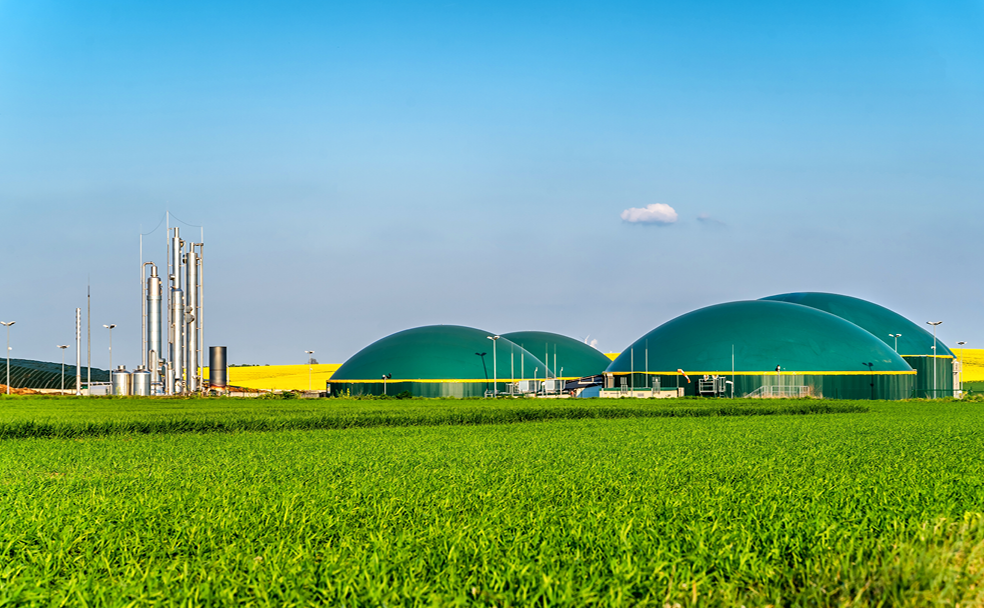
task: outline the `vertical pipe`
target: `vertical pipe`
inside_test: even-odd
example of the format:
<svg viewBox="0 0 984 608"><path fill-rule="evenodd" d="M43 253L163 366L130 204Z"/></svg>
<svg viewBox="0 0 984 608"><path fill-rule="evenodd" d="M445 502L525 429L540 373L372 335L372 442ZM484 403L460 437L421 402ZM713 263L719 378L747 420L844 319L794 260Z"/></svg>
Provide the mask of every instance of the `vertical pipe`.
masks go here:
<svg viewBox="0 0 984 608"><path fill-rule="evenodd" d="M204 241L199 244L199 253L198 262L199 264L198 277L197 303L198 309L195 313L198 325L198 329L199 333L197 342L198 346L198 357L199 365L204 366L204 334L203 311L203 257ZM200 382L204 387L204 380ZM202 229L202 240L203 238L203 227Z"/></svg>
<svg viewBox="0 0 984 608"><path fill-rule="evenodd" d="M168 356L173 374L173 392L178 393L182 392L183 368L183 312L184 314L183 295L181 291L181 276L180 269L182 244L179 227L174 227L170 240L169 263L170 267L169 280L171 288L169 302L169 335L170 351Z"/></svg>
<svg viewBox="0 0 984 608"><path fill-rule="evenodd" d="M162 286L156 265L151 264L151 275L147 280L147 332L146 339L147 351L146 355L151 374L151 382L157 382L159 374L156 363L153 359L160 359L164 353L162 347L163 315Z"/></svg>
<svg viewBox="0 0 984 608"><path fill-rule="evenodd" d="M141 232L139 237L140 261L140 279L141 292L142 324L141 332L142 340L142 346L141 350L142 360L142 364L145 368L147 364L147 345L146 341L147 331L147 303L145 290L147 285L144 280L145 274L145 269L143 259L142 226L140 227Z"/></svg>
<svg viewBox="0 0 984 608"><path fill-rule="evenodd" d="M87 282L87 344L87 386L89 389L91 397L91 289Z"/></svg>
<svg viewBox="0 0 984 608"><path fill-rule="evenodd" d="M182 289L172 287L171 294L171 324L173 332L173 341L171 347L170 359L174 378L174 393L182 393L184 389L182 372L184 368L183 349L183 326L184 302Z"/></svg>
<svg viewBox="0 0 984 608"><path fill-rule="evenodd" d="M81 308L77 308L76 311L76 395L81 396Z"/></svg>
<svg viewBox="0 0 984 608"><path fill-rule="evenodd" d="M199 368L198 355L198 329L196 316L198 304L197 300L198 278L198 264L197 255L194 250L195 245L191 244L190 249L185 255L186 282L185 301L186 350L187 390L192 393L197 392Z"/></svg>

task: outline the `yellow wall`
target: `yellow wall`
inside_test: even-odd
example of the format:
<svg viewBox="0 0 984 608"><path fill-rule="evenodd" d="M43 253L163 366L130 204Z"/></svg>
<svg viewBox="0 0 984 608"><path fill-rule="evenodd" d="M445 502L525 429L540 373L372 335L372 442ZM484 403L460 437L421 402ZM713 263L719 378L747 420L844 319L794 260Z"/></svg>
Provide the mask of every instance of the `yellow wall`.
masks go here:
<svg viewBox="0 0 984 608"><path fill-rule="evenodd" d="M228 367L228 383L233 386L256 389L279 390L309 390L309 369L310 367L310 386L315 390L324 390L326 382L342 364L319 364L310 366L305 364L295 365L235 367ZM204 377L208 379L208 368L203 368Z"/></svg>

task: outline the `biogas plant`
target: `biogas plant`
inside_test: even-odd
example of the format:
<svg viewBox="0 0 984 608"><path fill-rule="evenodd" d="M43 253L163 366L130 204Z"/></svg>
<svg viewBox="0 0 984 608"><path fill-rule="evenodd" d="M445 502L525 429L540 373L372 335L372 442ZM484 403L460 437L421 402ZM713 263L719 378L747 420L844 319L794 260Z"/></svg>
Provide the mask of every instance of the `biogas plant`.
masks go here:
<svg viewBox="0 0 984 608"><path fill-rule="evenodd" d="M806 397L856 399L885 399L926 398L959 395L955 379L960 367L952 352L932 332L886 308L854 297L827 293L804 292L712 305L677 317L647 332L612 360L590 346L572 338L551 333L532 331L498 334L468 327L441 325L404 330L376 341L352 356L328 380L328 396L403 394L426 397L532 396L551 397L669 397L690 396L772 398Z"/></svg>

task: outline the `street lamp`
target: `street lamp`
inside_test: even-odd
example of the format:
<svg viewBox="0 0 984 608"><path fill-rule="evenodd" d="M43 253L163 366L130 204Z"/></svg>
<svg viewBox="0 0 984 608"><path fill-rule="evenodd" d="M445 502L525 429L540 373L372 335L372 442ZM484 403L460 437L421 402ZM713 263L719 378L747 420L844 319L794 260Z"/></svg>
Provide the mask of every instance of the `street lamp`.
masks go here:
<svg viewBox="0 0 984 608"><path fill-rule="evenodd" d="M497 373L496 350L496 341L502 337L498 335L493 336L487 336L487 338L493 341L493 397L497 397Z"/></svg>
<svg viewBox="0 0 984 608"><path fill-rule="evenodd" d="M484 358L487 353L483 352L480 353L476 352L475 355L480 357L482 361L485 378L485 386L486 396L487 398L487 393L489 388L488 385L488 378L487 367Z"/></svg>
<svg viewBox="0 0 984 608"><path fill-rule="evenodd" d="M12 321L10 322L0 322L0 325L6 326L7 332L6 375L6 394L9 395L10 391L10 327L16 323Z"/></svg>
<svg viewBox="0 0 984 608"><path fill-rule="evenodd" d="M957 344L960 348L959 373L958 379L959 389L962 398L962 360L964 345L968 342L964 341L958 341Z"/></svg>
<svg viewBox="0 0 984 608"><path fill-rule="evenodd" d="M315 351L311 350L306 350L305 353L309 355L309 362L308 360L309 368L309 391L313 390L312 389L312 372L313 368L312 359L311 355L313 355Z"/></svg>
<svg viewBox="0 0 984 608"><path fill-rule="evenodd" d="M867 366L869 370L870 376L869 376L871 391L871 399L874 400L875 396L874 380L873 375L873 370L874 362L862 362L862 365Z"/></svg>
<svg viewBox="0 0 984 608"><path fill-rule="evenodd" d="M894 338L895 342L895 350L897 354L898 352L898 339L903 334L889 334L889 336Z"/></svg>
<svg viewBox="0 0 984 608"><path fill-rule="evenodd" d="M938 397L937 392L937 348L936 327L942 323L942 321L932 322L927 321L927 324L933 326L933 335L934 339L933 352L933 370L934 374L933 381L933 397L934 399Z"/></svg>
<svg viewBox="0 0 984 608"><path fill-rule="evenodd" d="M110 324L108 325L104 324L103 327L109 329L109 359L110 381L112 387L113 370L112 357L112 330L117 326L114 324Z"/></svg>
<svg viewBox="0 0 984 608"><path fill-rule="evenodd" d="M57 345L57 348L61 349L62 353L61 378L61 389L62 393L64 392L65 356L65 351L68 347L68 345Z"/></svg>

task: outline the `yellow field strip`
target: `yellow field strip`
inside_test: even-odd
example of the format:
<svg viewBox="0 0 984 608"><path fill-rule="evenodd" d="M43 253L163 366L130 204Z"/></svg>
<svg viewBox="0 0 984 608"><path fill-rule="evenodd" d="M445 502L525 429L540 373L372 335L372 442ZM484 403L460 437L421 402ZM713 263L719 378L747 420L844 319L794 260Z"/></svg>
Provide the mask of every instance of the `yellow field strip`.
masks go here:
<svg viewBox="0 0 984 608"><path fill-rule="evenodd" d="M984 349L967 349L953 348L952 350L963 363L962 381L966 382L979 381L984 381Z"/></svg>
<svg viewBox="0 0 984 608"><path fill-rule="evenodd" d="M319 364L313 365L302 364L296 365L233 367L228 368L228 383L233 386L264 390L308 390L309 386L314 390L325 390L326 382L342 364ZM206 379L208 378L208 368L204 368L203 372Z"/></svg>

